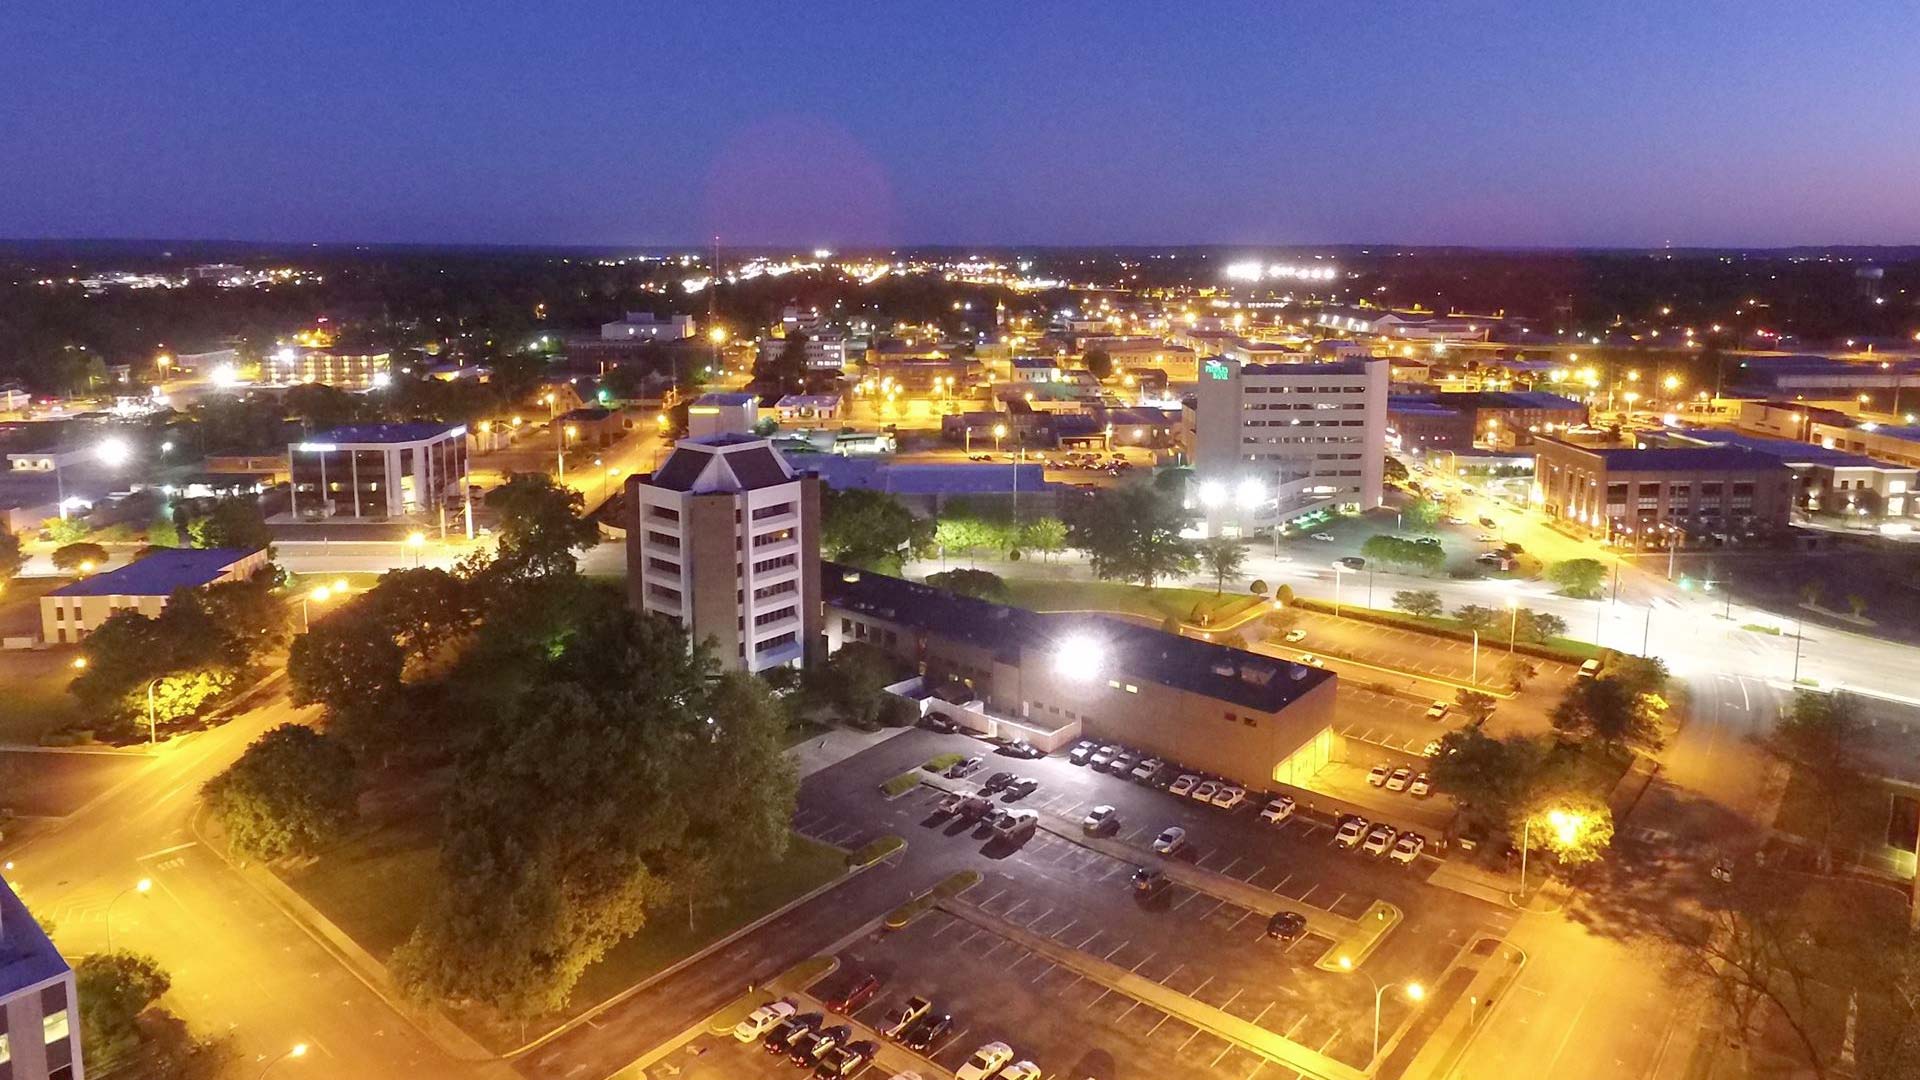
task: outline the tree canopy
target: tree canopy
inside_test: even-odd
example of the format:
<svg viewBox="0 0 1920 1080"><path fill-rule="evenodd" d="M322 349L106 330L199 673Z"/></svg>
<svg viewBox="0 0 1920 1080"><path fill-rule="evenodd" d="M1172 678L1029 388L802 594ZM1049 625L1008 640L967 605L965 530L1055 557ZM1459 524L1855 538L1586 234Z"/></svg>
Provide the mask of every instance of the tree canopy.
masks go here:
<svg viewBox="0 0 1920 1080"><path fill-rule="evenodd" d="M499 552L494 564L496 572L509 576L535 576L574 572L577 568L576 550L594 546L600 538L595 523L582 517L584 498L580 492L562 485L546 473L515 473L503 484L487 493L485 505L498 513Z"/></svg>
<svg viewBox="0 0 1920 1080"><path fill-rule="evenodd" d="M1394 566L1414 568L1430 574L1445 564L1445 551L1438 542L1429 539L1413 540L1378 533L1364 541L1360 551L1365 557Z"/></svg>
<svg viewBox="0 0 1920 1080"><path fill-rule="evenodd" d="M273 538L257 499L249 496L237 496L219 499L206 515L193 519L188 526L188 534L195 548L231 548L254 550L270 548Z"/></svg>
<svg viewBox="0 0 1920 1080"><path fill-rule="evenodd" d="M1404 590L1394 592L1392 599L1393 607L1408 614L1423 617L1437 617L1443 612L1443 602L1438 592L1433 590Z"/></svg>
<svg viewBox="0 0 1920 1080"><path fill-rule="evenodd" d="M988 571L963 568L931 574L925 579L927 584L959 594L1003 604L1011 603L1011 594L1005 580L998 575Z"/></svg>
<svg viewBox="0 0 1920 1080"><path fill-rule="evenodd" d="M1151 486L1135 484L1106 489L1076 503L1067 520L1069 543L1085 551L1094 574L1101 579L1133 582L1149 587L1162 579L1194 573L1199 564L1194 545L1180 536L1186 518L1175 496Z"/></svg>
<svg viewBox="0 0 1920 1080"><path fill-rule="evenodd" d="M1550 724L1562 736L1595 741L1609 747L1657 749L1663 740L1658 713L1648 694L1636 690L1631 682L1604 673L1596 678L1575 680L1550 715Z"/></svg>
<svg viewBox="0 0 1920 1080"><path fill-rule="evenodd" d="M839 489L828 488L823 492L821 520L821 549L826 558L880 573L899 575L906 559L930 543L934 532L934 522L917 517L898 499L886 493L863 488Z"/></svg>
<svg viewBox="0 0 1920 1080"><path fill-rule="evenodd" d="M1216 577L1216 594L1223 592L1225 579L1239 575L1244 566L1247 555L1245 543L1237 538L1220 536L1201 541L1197 547L1198 558L1201 565Z"/></svg>
<svg viewBox="0 0 1920 1080"><path fill-rule="evenodd" d="M268 730L246 750L236 762L206 784L202 795L225 828L231 848L251 857L270 860L297 854L313 854L341 837L357 816L357 783L352 756L339 742L305 725L289 723Z"/></svg>

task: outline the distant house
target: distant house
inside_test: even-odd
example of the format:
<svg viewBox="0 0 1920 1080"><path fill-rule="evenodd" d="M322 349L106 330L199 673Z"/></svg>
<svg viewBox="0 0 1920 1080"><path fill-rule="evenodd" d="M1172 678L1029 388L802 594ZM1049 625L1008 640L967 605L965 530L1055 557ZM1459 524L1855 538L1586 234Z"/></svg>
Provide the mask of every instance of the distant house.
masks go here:
<svg viewBox="0 0 1920 1080"><path fill-rule="evenodd" d="M663 319L648 312L626 312L622 319L601 325L601 338L605 340L641 339L653 341L672 341L693 337L695 330L691 315L673 315Z"/></svg>
<svg viewBox="0 0 1920 1080"><path fill-rule="evenodd" d="M266 549L207 548L159 550L122 568L81 579L41 596L42 637L46 642L60 644L78 642L120 610L135 610L149 617L158 615L176 590L245 579L268 564Z"/></svg>
<svg viewBox="0 0 1920 1080"><path fill-rule="evenodd" d="M590 406L574 409L564 414L554 422L567 426L567 441L571 444L576 441L589 446L604 446L618 440L631 428L631 423L623 411L599 407Z"/></svg>
<svg viewBox="0 0 1920 1080"><path fill-rule="evenodd" d="M844 415L842 400L838 394L799 394L782 396L775 404L776 415L781 422L786 423L838 420Z"/></svg>

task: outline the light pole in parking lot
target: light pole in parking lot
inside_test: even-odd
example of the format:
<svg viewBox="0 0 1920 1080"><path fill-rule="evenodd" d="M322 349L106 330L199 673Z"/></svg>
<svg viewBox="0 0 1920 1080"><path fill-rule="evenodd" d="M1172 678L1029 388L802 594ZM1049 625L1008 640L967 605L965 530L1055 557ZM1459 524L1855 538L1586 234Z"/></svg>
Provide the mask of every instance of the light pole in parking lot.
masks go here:
<svg viewBox="0 0 1920 1080"><path fill-rule="evenodd" d="M1471 631L1473 636L1472 653L1472 671L1470 677L1470 682L1477 684L1478 656L1479 638L1477 629Z"/></svg>
<svg viewBox="0 0 1920 1080"><path fill-rule="evenodd" d="M1336 574L1335 616L1338 617L1341 612L1341 584L1344 567L1337 561L1332 564Z"/></svg>
<svg viewBox="0 0 1920 1080"><path fill-rule="evenodd" d="M1380 1022L1382 1001L1386 990L1396 985L1392 983L1381 984L1366 972L1358 972L1366 978L1375 991L1375 1002L1373 1026L1372 1054L1369 1060L1370 1064L1378 1057L1379 1051ZM1403 992L1409 1001L1417 1003L1424 999L1424 988L1419 982L1409 982L1403 985ZM1358 971L1349 957L1341 956L1338 961L1339 966L1344 972L1353 973Z"/></svg>

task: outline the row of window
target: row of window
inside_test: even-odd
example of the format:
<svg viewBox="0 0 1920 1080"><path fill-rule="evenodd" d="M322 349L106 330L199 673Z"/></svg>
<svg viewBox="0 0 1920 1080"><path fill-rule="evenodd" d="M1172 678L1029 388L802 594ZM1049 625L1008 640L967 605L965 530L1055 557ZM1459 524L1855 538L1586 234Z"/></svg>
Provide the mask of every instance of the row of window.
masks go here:
<svg viewBox="0 0 1920 1080"><path fill-rule="evenodd" d="M771 585L756 588L754 592L754 598L756 602L762 602L785 594L797 592L799 587L798 579L790 578Z"/></svg>
<svg viewBox="0 0 1920 1080"><path fill-rule="evenodd" d="M784 607L757 615L754 621L756 629L796 616L797 607L789 605Z"/></svg>
<svg viewBox="0 0 1920 1080"><path fill-rule="evenodd" d="M841 625L842 640L870 641L877 645L881 645L890 650L897 648L898 642L898 633L894 630L877 626L871 627L863 622L843 617Z"/></svg>
<svg viewBox="0 0 1920 1080"><path fill-rule="evenodd" d="M788 567L797 565L798 559L797 553L787 554L755 562L753 566L753 572L757 575Z"/></svg>
<svg viewBox="0 0 1920 1080"><path fill-rule="evenodd" d="M793 503L786 502L758 508L752 511L752 519L758 521L788 514L793 512Z"/></svg>
<svg viewBox="0 0 1920 1080"><path fill-rule="evenodd" d="M762 654L789 646L798 641L794 632L788 632L759 642L755 646L755 654Z"/></svg>
<svg viewBox="0 0 1920 1080"><path fill-rule="evenodd" d="M1276 394L1333 394L1337 393L1358 394L1366 393L1366 386L1323 386L1292 384L1276 385L1259 385L1249 382L1245 386L1245 392L1251 394L1259 393Z"/></svg>

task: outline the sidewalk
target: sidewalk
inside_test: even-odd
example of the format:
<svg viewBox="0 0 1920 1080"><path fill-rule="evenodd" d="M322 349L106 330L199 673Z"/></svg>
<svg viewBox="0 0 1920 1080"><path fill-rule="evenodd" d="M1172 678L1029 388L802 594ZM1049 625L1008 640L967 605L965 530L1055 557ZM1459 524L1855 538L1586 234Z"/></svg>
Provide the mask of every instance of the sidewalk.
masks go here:
<svg viewBox="0 0 1920 1080"><path fill-rule="evenodd" d="M847 727L836 727L787 749L787 754L795 764L799 776L803 778L830 767L911 729L884 727L873 733Z"/></svg>

